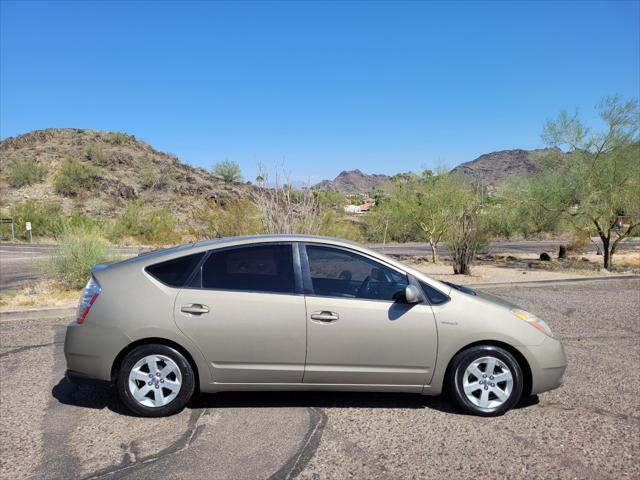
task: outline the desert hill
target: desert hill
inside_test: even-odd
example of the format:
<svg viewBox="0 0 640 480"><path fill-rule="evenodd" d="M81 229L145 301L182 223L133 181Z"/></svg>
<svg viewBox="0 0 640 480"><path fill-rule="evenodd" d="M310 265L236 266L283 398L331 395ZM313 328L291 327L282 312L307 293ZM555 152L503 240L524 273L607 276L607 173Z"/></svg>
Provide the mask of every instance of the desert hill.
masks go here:
<svg viewBox="0 0 640 480"><path fill-rule="evenodd" d="M205 200L248 197L252 187L243 183L228 183L207 170L186 165L173 155L159 151L131 135L122 133L70 128L50 128L8 138L0 142L0 207L7 208L20 201L28 199L60 203L66 213L79 211L95 216L112 216L122 211L129 201L137 201L157 207L165 207L176 213L185 212ZM98 173L93 186L74 194L59 193L55 187L55 180L63 163L68 159L76 160L82 164L95 167ZM42 179L32 184L19 187L11 186L8 178L10 166L14 161L33 160L46 171Z"/></svg>
<svg viewBox="0 0 640 480"><path fill-rule="evenodd" d="M475 181L494 187L503 183L515 177L526 175L536 172L537 168L536 157L552 151L559 151L559 149L540 149L530 150L514 149L494 152L482 155L471 161L460 164L451 171L453 173L460 173Z"/></svg>

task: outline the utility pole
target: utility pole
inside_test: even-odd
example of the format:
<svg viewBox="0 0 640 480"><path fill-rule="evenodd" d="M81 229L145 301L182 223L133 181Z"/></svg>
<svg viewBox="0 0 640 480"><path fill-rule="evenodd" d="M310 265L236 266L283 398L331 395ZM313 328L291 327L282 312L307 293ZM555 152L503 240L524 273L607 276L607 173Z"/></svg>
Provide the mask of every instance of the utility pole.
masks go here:
<svg viewBox="0 0 640 480"><path fill-rule="evenodd" d="M386 220L385 228L383 238L383 246L382 250L384 254L385 251L386 244L387 228L388 230L389 216L390 216L388 213Z"/></svg>

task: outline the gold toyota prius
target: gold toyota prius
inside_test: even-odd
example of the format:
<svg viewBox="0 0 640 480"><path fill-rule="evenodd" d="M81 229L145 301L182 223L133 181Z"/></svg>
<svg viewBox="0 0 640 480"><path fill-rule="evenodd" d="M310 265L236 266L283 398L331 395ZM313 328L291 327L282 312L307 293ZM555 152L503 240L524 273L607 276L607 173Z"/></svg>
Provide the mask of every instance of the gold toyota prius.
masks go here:
<svg viewBox="0 0 640 480"><path fill-rule="evenodd" d="M166 416L181 410L196 391L205 392L261 390L323 390L411 392L434 396L446 391L461 409L472 414L486 416L500 415L516 404L520 398L559 387L566 365L565 350L542 319L509 303L460 286L436 281L394 260L359 245L338 239L299 235L270 235L229 238L185 245L94 268L81 298L76 319L67 328L65 346L68 379L78 382L103 382L115 385L124 404L139 416Z"/></svg>

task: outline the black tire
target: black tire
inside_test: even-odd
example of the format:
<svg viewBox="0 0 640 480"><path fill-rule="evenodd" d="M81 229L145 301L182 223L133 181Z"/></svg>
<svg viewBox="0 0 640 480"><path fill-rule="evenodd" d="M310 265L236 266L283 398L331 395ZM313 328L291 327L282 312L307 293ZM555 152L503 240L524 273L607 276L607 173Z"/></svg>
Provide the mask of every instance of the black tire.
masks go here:
<svg viewBox="0 0 640 480"><path fill-rule="evenodd" d="M462 410L473 415L490 417L501 415L517 404L521 397L523 388L523 377L522 370L518 362L511 353L500 347L489 345L478 345L463 351L456 355L452 361L448 379L449 395ZM514 382L508 397L501 405L490 408L484 408L473 403L464 392L463 382L467 368L475 361L484 357L494 358L504 363L511 373ZM493 399L497 399L494 393L489 392Z"/></svg>
<svg viewBox="0 0 640 480"><path fill-rule="evenodd" d="M159 417L172 415L182 410L193 395L195 388L195 374L189 361L177 350L168 346L160 344L149 344L140 346L131 351L124 359L119 369L117 381L117 389L122 402L135 414L145 417ZM129 387L129 374L137 362L150 355L161 355L170 359L177 365L181 378L179 391L176 396L165 405L161 406L145 406L135 399Z"/></svg>

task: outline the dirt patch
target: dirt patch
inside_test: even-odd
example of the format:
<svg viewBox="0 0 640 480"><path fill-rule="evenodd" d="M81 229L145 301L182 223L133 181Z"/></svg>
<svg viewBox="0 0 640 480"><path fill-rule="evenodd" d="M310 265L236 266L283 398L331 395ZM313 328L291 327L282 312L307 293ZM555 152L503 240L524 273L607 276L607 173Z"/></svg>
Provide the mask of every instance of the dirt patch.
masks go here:
<svg viewBox="0 0 640 480"><path fill-rule="evenodd" d="M531 281L558 280L580 277L617 275L626 273L635 274L640 273L640 252L633 251L617 254L614 258L614 267L609 271L602 269L602 257L594 254L580 254L561 260L552 257L550 261L544 261L533 255L515 253L500 255L481 255L473 266L471 275L454 275L451 263L448 259L443 259L440 263L434 264L424 259L404 262L420 271L436 279L465 284L488 283L501 283Z"/></svg>
<svg viewBox="0 0 640 480"><path fill-rule="evenodd" d="M0 293L0 308L3 310L11 310L15 308L26 307L59 307L74 306L78 301L81 295L81 290L69 290L51 281L44 281L27 286L24 290L4 292Z"/></svg>

